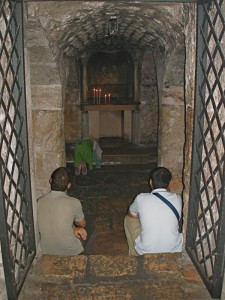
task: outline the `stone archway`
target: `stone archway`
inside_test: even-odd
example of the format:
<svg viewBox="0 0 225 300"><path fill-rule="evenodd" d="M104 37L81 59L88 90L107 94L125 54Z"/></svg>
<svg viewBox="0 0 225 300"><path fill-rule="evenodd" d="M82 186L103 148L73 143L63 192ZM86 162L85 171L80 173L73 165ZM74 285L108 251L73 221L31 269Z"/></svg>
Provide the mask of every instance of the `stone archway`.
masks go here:
<svg viewBox="0 0 225 300"><path fill-rule="evenodd" d="M82 68L78 60L91 45L96 52L103 48L99 36L104 35L105 13L113 4L106 3L97 9L102 13L102 19L98 21L98 26L93 26L94 18L89 18L84 4L75 5L71 2L52 3L45 2L27 3L29 8L26 26L26 46L29 51L29 66L31 77L31 98L33 137L31 137L33 143L34 155L35 198L48 190L48 178L53 169L60 165L65 165L65 141L73 142L82 136L82 115L80 109L80 102L82 98ZM142 143L157 139L158 145L158 165L164 165L171 169L175 176L174 185L176 191L183 192L182 181L185 113L184 94L185 45L183 30L184 25L182 20L183 4L174 4L162 5L161 9L151 4L142 3L142 9L146 9L147 15L143 15L142 10L138 8L138 13L142 21L132 26L132 32L126 29L123 22L130 24L135 7L124 4L123 8L130 17L125 17L121 7L121 21L124 39L119 40L120 47L134 50L138 48L141 54L141 62L139 75L139 98L141 102L140 117L140 135ZM82 21L86 31L81 31L82 25L77 26L77 22L82 20L75 16L82 12L86 16ZM96 41L87 38L87 31L95 37ZM152 14L158 18L159 22L151 21ZM171 21L171 28L168 32L168 25ZM155 72L151 72L154 63ZM96 13L94 4L92 8ZM155 106L153 111L151 105Z"/></svg>

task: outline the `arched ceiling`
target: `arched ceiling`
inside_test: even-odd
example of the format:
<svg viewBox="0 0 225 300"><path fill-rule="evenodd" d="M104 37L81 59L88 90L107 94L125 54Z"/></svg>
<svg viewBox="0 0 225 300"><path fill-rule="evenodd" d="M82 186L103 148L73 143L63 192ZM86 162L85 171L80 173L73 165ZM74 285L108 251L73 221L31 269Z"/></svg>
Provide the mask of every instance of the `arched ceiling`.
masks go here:
<svg viewBox="0 0 225 300"><path fill-rule="evenodd" d="M34 2L28 4L28 11L32 15L39 21L45 33L56 56L66 55L79 57L84 54L99 51L106 51L125 50L134 54L145 49L153 49L156 47L164 47L168 52L178 46L184 47L183 12L183 4L171 3L164 4L160 3L108 2L56 1L50 1L48 2ZM108 30L108 19L113 16L117 17L118 27L118 32L113 41L108 47L105 42L105 36Z"/></svg>

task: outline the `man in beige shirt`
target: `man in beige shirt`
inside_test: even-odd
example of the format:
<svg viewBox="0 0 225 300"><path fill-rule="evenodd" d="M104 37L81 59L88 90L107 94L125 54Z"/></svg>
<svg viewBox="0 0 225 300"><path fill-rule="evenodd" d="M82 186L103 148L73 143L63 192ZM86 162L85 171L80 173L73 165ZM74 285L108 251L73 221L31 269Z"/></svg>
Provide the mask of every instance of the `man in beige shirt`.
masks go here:
<svg viewBox="0 0 225 300"><path fill-rule="evenodd" d="M71 186L68 170L64 167L60 167L53 172L50 179L51 191L47 194L39 198L37 204L37 210L38 224L40 235L40 240L42 252L46 254L64 255L69 256L81 254L84 250L83 244L87 239L87 232L85 228L87 224L83 211L81 203L78 199L68 196L67 191Z"/></svg>

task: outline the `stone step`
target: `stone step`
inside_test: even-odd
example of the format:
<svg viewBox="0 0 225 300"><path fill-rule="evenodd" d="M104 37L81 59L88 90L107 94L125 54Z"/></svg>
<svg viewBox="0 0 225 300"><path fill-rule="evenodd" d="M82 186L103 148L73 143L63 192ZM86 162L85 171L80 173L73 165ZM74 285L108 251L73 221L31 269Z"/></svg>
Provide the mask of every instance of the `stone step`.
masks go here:
<svg viewBox="0 0 225 300"><path fill-rule="evenodd" d="M141 154L135 153L119 153L115 154L111 153L103 152L102 159L102 163L103 165L124 164L144 164L148 163L155 162L157 161L157 157L156 154L151 154L145 153Z"/></svg>
<svg viewBox="0 0 225 300"><path fill-rule="evenodd" d="M133 299L135 300L160 299L191 299L189 300L211 299L208 293L192 265L182 266L182 254L175 254L150 254L138 257L126 256L104 256L100 255L86 256L81 255L72 257L67 257L44 255L36 259L20 294L19 300L62 299L87 300L91 299L102 300L108 299L113 300Z"/></svg>
<svg viewBox="0 0 225 300"><path fill-rule="evenodd" d="M102 156L102 165L127 164L144 164L153 162L157 162L157 149L156 145L146 145L134 146L129 143L121 142L116 140L112 143L106 142L101 142L100 146L103 151ZM74 158L74 147L73 143L66 146L66 159L67 163L73 162Z"/></svg>

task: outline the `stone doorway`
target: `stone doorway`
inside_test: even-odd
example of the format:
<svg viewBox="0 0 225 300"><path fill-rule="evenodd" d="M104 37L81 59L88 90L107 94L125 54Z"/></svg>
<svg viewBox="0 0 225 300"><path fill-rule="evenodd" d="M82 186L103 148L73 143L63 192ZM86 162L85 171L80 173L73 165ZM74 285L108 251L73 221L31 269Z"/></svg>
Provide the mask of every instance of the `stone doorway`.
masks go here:
<svg viewBox="0 0 225 300"><path fill-rule="evenodd" d="M186 47L183 30L186 26L182 17L183 9L183 4L164 4L159 11L158 6L148 3L142 3L139 7L123 5L119 8L114 4L106 3L98 10L102 17L95 25L93 16L83 20L89 31L89 37L93 35L94 39L87 38L82 25L78 26L79 13L87 14L85 4L65 1L61 2L36 2L28 3L28 13L25 26L26 36L26 60L29 77L26 81L31 83L28 87L28 111L30 111L30 126L33 130L29 137L32 145L31 158L33 165L34 200L49 190L48 182L50 173L59 165L65 165L67 158L66 150L85 134L84 128L88 128L87 119L83 118L81 107L83 101L88 94L84 86L89 58L92 54L101 52L108 53L128 52L132 59L133 77L133 99L140 101L139 118L134 127L136 139L134 145L144 148L152 144L157 146L157 164L166 166L171 169L177 186L181 193L183 190L182 177L184 158L183 154L184 144L185 111L184 92L185 51ZM100 37L105 37L105 25L108 19L107 10L118 9L118 21L120 20L119 33L126 38L118 39L118 43L109 50ZM137 10L141 22L134 22L133 13ZM151 15L157 15L158 22L152 20ZM124 17L124 10L129 14L129 18ZM171 22L171 31L165 30ZM36 206L34 202L34 215L36 211ZM112 138L118 138L117 133ZM96 9L93 4L92 11ZM161 28L161 33L157 28ZM192 53L190 48L190 58Z"/></svg>

